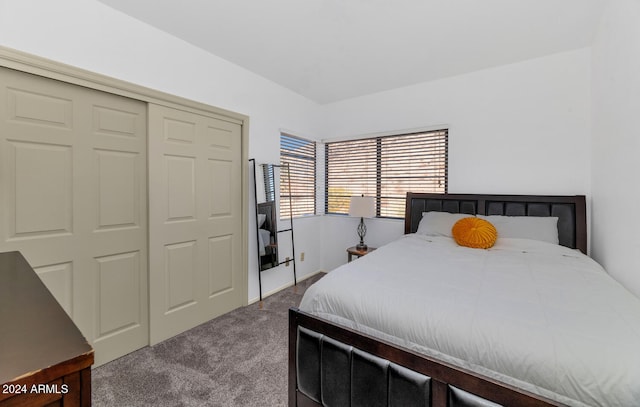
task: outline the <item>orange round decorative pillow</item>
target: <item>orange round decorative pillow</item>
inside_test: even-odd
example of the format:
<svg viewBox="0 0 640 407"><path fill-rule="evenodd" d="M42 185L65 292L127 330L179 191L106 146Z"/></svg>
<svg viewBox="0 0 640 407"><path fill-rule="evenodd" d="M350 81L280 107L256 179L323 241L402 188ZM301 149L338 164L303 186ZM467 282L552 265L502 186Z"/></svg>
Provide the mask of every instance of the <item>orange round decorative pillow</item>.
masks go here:
<svg viewBox="0 0 640 407"><path fill-rule="evenodd" d="M472 217L467 217L457 221L452 228L452 233L453 237L458 244L465 247L486 249L491 247L494 245L497 238L497 230L491 223L483 219Z"/></svg>

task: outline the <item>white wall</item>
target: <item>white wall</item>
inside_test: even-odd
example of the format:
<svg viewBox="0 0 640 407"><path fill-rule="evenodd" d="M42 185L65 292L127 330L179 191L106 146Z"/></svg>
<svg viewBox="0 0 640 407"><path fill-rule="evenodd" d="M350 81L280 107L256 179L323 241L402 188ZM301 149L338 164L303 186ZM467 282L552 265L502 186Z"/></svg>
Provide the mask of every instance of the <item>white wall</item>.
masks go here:
<svg viewBox="0 0 640 407"><path fill-rule="evenodd" d="M357 229L360 219L351 217L335 215L324 215L323 232L323 253L322 266L325 271L330 271L343 264L347 263L348 255L346 249L359 243L359 237L357 234ZM379 247L401 237L404 232L404 220L380 219L363 219L367 228L367 232L364 240L367 245L371 247Z"/></svg>
<svg viewBox="0 0 640 407"><path fill-rule="evenodd" d="M279 129L284 128L312 138L318 134L319 113L317 104L265 79L93 0L0 0L0 45L47 58L92 71L250 116L250 135L249 156L260 162L279 163ZM313 218L301 223L296 234L296 249L307 253L305 262L298 264L298 274L303 275L317 271L320 267L320 235L313 231L317 228ZM258 298L257 257L255 228L249 227L249 299ZM283 286L292 280L291 268L282 267L263 274L263 291L267 292ZM304 230L308 227L312 229L312 234ZM248 193L254 191L251 183ZM249 223L256 222L252 216ZM249 214L255 214L252 207Z"/></svg>
<svg viewBox="0 0 640 407"><path fill-rule="evenodd" d="M326 138L342 138L398 130L438 126L449 127L449 193L590 194L590 49L581 49L522 62L334 103L322 107L327 120ZM324 233L324 268L329 270L346 261L345 248L357 242L355 234L357 220L343 217L326 217ZM403 223L386 220L368 220L367 241L375 246L403 234Z"/></svg>
<svg viewBox="0 0 640 407"><path fill-rule="evenodd" d="M593 179L593 200L592 251L595 258L604 264L615 277L639 293L638 258L639 239L626 220L639 193L633 178L638 172L638 112L640 107L638 83L640 38L638 0L611 1L593 48L593 81L591 77L591 49L577 50L326 105L322 107L259 76L109 8L94 0L0 0L0 45L16 49L247 115L251 118L249 155L261 162L279 162L279 130L283 128L307 138L353 137L381 132L445 125L450 129L449 192L591 194L591 175ZM357 242L355 218L326 216L304 218L296 223L296 252L305 252L305 262L297 263L300 277L323 268L329 270L346 261L345 248ZM374 247L385 243L403 234L402 221L369 219L367 242ZM249 299L258 296L255 230L249 229ZM265 293L291 282L291 268L281 268L263 273ZM628 200L614 201L624 191ZM593 138L591 138L591 108L593 112Z"/></svg>
<svg viewBox="0 0 640 407"><path fill-rule="evenodd" d="M593 121L592 184L593 201L592 210L592 256L599 262L617 279L638 296L640 296L640 235L638 231L639 222L637 215L640 198L640 186L638 179L640 172L640 3L636 0L616 0L609 3L604 15L592 49L593 69Z"/></svg>

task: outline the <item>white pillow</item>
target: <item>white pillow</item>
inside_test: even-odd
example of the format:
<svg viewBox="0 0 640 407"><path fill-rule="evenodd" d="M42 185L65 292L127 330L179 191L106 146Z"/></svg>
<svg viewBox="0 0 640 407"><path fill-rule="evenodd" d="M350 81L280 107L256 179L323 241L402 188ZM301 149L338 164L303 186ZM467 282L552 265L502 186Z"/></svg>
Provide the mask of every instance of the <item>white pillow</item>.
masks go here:
<svg viewBox="0 0 640 407"><path fill-rule="evenodd" d="M262 213L258 214L258 228L262 227L266 219L266 214L260 214Z"/></svg>
<svg viewBox="0 0 640 407"><path fill-rule="evenodd" d="M455 223L462 218L472 217L475 215L466 214L432 211L427 212L422 212L422 218L417 229L416 234L419 234L431 236L441 236L452 237L452 228Z"/></svg>
<svg viewBox="0 0 640 407"><path fill-rule="evenodd" d="M491 216L477 215L478 218L484 219L493 224L497 231L498 235L498 239L503 238L522 238L543 241L555 244L559 244L558 231L557 225L558 217L515 216L489 215Z"/></svg>

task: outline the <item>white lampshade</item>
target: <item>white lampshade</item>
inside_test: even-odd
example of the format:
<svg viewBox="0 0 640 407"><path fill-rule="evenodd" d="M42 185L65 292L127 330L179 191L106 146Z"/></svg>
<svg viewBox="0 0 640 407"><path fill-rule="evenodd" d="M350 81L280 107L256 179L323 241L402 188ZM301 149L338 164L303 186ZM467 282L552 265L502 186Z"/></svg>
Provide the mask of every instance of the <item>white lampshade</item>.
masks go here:
<svg viewBox="0 0 640 407"><path fill-rule="evenodd" d="M349 212L350 216L366 218L373 218L376 214L375 197L361 196L353 196L350 201Z"/></svg>

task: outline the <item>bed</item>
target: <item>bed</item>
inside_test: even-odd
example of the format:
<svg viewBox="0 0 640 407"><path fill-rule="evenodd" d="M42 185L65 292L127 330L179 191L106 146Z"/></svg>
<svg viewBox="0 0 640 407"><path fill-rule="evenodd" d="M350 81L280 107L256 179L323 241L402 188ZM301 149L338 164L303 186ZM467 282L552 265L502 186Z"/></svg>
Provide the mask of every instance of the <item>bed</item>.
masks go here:
<svg viewBox="0 0 640 407"><path fill-rule="evenodd" d="M585 196L530 196L434 194L407 194L404 237L334 271L308 289L299 308L289 309L289 406L299 406L537 406L636 405L640 399L640 301L606 274L599 265L585 255L587 246ZM449 237L417 234L423 214L430 212L494 216L557 218L557 244L535 240L500 238L490 250L462 248Z"/></svg>

